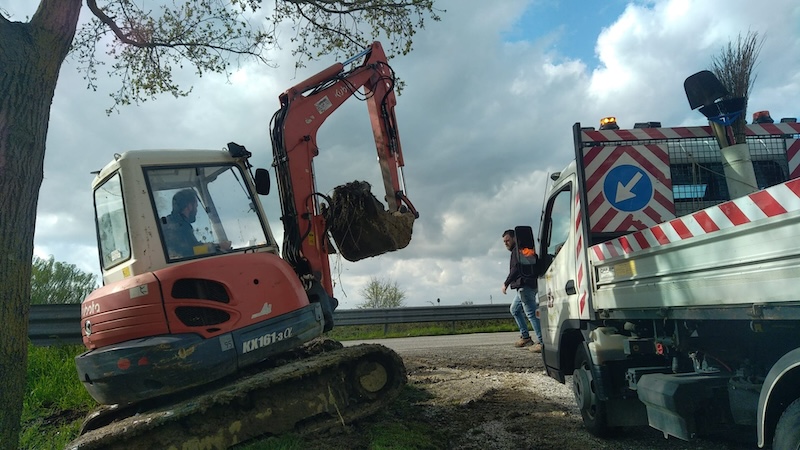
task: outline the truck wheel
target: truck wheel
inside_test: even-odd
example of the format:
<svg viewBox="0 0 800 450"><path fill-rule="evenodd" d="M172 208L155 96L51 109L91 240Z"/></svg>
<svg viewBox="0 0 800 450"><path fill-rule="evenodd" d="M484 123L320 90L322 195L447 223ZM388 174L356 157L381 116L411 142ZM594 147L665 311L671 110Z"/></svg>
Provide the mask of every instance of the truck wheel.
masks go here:
<svg viewBox="0 0 800 450"><path fill-rule="evenodd" d="M777 424L773 441L773 450L795 450L800 449L800 399L797 399L788 406L781 416Z"/></svg>
<svg viewBox="0 0 800 450"><path fill-rule="evenodd" d="M576 401L581 413L585 427L591 434L599 437L603 437L610 434L610 430L607 425L606 404L597 397L595 382L591 369L590 360L583 346L580 346L576 355L575 362L575 369L573 373L573 391Z"/></svg>

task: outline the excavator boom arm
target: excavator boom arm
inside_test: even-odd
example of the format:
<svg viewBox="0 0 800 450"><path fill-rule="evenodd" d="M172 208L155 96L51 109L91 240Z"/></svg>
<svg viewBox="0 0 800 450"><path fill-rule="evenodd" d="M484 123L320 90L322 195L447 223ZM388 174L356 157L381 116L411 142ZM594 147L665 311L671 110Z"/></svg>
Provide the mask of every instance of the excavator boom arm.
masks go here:
<svg viewBox="0 0 800 450"><path fill-rule="evenodd" d="M402 168L404 164L395 115L396 98L393 90L395 77L379 41L347 61L335 64L289 89L279 96L281 108L272 119L272 142L285 231L283 250L284 257L300 275L310 274L320 281L328 294L332 295L328 254L332 252L328 248L326 224L315 185L313 159L319 154L315 136L325 120L347 100L362 89L371 122L389 212L410 210L416 218L417 212L406 196ZM345 72L346 66L364 56L363 64Z"/></svg>

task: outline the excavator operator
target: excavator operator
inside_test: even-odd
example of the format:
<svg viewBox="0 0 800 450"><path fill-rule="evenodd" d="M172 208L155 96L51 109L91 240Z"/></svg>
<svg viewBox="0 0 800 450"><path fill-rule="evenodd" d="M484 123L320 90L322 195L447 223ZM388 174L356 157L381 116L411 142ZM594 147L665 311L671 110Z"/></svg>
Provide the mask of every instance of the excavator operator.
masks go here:
<svg viewBox="0 0 800 450"><path fill-rule="evenodd" d="M231 250L231 244L228 240L215 244L203 243L196 238L192 224L195 222L198 209L198 200L194 189L186 188L175 193L172 199L172 212L163 221L163 231L170 258L184 258L196 255Z"/></svg>
<svg viewBox="0 0 800 450"><path fill-rule="evenodd" d="M194 234L192 223L195 223L197 212L197 198L195 192L191 189L183 189L174 194L172 201L172 212L166 218L166 222L163 227L164 236L170 256L176 258L182 258L194 255L194 247L201 245Z"/></svg>

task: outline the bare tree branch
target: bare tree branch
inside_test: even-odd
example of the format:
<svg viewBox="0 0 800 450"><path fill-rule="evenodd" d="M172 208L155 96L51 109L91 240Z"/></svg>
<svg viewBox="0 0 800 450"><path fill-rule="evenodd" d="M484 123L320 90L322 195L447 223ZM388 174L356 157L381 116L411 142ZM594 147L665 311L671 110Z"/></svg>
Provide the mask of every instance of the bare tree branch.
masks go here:
<svg viewBox="0 0 800 450"><path fill-rule="evenodd" d="M308 15L303 11L301 5L296 5L298 14L300 16L309 22L309 24L319 30L327 32L331 34L337 35L348 41L353 45L360 46L365 46L368 44L365 42L360 42L352 38L350 34L333 27L329 27L323 24L318 22ZM341 19L340 24L341 26Z"/></svg>
<svg viewBox="0 0 800 450"><path fill-rule="evenodd" d="M141 42L136 40L130 39L127 34L122 31L115 21L106 15L97 5L95 0L87 0L87 5L92 13L103 23L111 29L112 31L122 43L141 48L155 46L154 43Z"/></svg>

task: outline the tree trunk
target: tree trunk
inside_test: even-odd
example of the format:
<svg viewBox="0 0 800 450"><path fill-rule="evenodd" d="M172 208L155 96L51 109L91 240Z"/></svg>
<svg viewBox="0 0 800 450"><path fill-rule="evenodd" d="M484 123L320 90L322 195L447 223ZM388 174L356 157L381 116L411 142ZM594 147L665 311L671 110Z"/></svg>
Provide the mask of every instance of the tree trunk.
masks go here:
<svg viewBox="0 0 800 450"><path fill-rule="evenodd" d="M3 383L0 395L3 412L0 416L0 448L7 449L19 448L20 419L26 382L28 316L34 232L39 190L43 177L43 164L50 109L61 64L66 56L75 33L82 0L42 0L37 11L28 23L11 22L0 15L0 250L0 325L0 379Z"/></svg>

